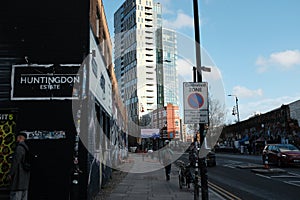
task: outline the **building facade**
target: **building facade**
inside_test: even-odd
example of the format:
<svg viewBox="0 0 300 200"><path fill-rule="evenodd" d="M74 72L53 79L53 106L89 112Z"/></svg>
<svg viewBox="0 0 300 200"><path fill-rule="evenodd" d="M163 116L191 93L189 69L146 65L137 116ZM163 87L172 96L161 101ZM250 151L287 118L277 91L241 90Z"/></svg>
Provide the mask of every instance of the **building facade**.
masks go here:
<svg viewBox="0 0 300 200"><path fill-rule="evenodd" d="M115 52L115 56L114 60L115 66L115 71L120 90L121 96L128 112L129 128L133 136L139 137L140 131L140 126L147 127L151 127L150 123L153 112L158 109L167 107L168 103L179 106L178 87L178 78L176 62L177 58L177 45L175 32L171 30L162 28L162 8L160 3L156 3L152 0L126 0L114 14ZM132 138L133 142L136 139Z"/></svg>
<svg viewBox="0 0 300 200"><path fill-rule="evenodd" d="M185 124L182 123L182 119L180 120L181 122L181 131L180 129L181 139L180 137L181 141L186 142L187 140L187 135L186 128L187 128Z"/></svg>
<svg viewBox="0 0 300 200"><path fill-rule="evenodd" d="M126 0L116 12L114 17L115 39L115 68L116 74L121 90L121 95L131 118L136 123L142 114L146 114L152 111L156 106L156 98L157 94L156 89L156 75L155 70L156 66L155 37L155 26L153 14L153 6L154 4L152 0Z"/></svg>
<svg viewBox="0 0 300 200"><path fill-rule="evenodd" d="M157 101L159 106L167 106L168 102L174 105L179 105L178 71L177 62L177 43L176 32L172 30L160 27L156 32L157 57L157 77L158 97Z"/></svg>
<svg viewBox="0 0 300 200"><path fill-rule="evenodd" d="M297 102L295 102L290 104L282 106L269 112L262 114L256 115L246 120L230 125L224 127L220 138L230 146L234 146L234 142L241 140L247 136L247 137L254 152L261 153L264 146L265 142L270 143L291 143L300 146L300 130L298 120L295 118L297 110L299 110L299 106Z"/></svg>
<svg viewBox="0 0 300 200"><path fill-rule="evenodd" d="M118 98L119 93L115 91L117 87L112 64L112 47L102 0L94 0L88 1L82 0L48 1L42 3L36 0L15 3L11 2L0 2L0 77L0 130L1 138L11 138L6 148L8 154L0 163L0 182L1 192L8 191L6 177L10 164L8 159L13 152L15 134L20 131L27 133L28 137L27 142L33 157L29 195L29 199L63 199L93 199L109 179L113 160L111 150L113 145L126 149L127 140L125 110ZM124 120L116 122L116 118Z"/></svg>
<svg viewBox="0 0 300 200"><path fill-rule="evenodd" d="M298 100L289 104L290 110L290 115L292 119L296 119L299 125L300 123L300 100Z"/></svg>
<svg viewBox="0 0 300 200"><path fill-rule="evenodd" d="M179 106L168 103L167 106L158 108L152 112L152 117L151 128L152 128L160 129L160 134L162 139L171 139L181 140L182 138L180 132L181 128L180 119Z"/></svg>

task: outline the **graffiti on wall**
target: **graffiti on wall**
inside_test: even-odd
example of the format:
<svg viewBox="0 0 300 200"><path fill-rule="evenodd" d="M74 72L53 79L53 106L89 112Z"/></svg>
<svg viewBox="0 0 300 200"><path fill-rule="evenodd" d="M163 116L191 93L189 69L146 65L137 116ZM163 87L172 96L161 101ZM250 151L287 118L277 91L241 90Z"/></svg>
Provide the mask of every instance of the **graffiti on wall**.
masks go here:
<svg viewBox="0 0 300 200"><path fill-rule="evenodd" d="M0 112L0 188L7 187L9 184L7 177L8 174L11 166L11 157L15 148L15 129L16 123L15 118L16 120L16 114L12 113L6 113Z"/></svg>

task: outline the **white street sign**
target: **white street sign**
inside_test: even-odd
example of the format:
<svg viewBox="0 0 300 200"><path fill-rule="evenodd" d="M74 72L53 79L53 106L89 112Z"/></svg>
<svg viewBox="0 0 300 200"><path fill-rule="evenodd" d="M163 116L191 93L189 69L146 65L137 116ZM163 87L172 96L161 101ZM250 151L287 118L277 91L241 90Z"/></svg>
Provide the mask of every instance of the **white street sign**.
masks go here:
<svg viewBox="0 0 300 200"><path fill-rule="evenodd" d="M183 85L184 107L184 123L187 124L196 124L194 123L208 124L209 113L208 112L208 83L206 82L184 82Z"/></svg>

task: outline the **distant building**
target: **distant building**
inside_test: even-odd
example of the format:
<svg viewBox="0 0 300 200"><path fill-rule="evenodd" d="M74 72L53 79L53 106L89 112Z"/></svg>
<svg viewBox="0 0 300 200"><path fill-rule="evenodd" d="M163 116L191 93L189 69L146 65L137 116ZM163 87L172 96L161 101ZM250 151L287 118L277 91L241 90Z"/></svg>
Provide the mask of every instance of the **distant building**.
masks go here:
<svg viewBox="0 0 300 200"><path fill-rule="evenodd" d="M299 138L300 136L299 119L299 101L297 101L287 105L283 105L280 107L263 114L257 115L246 120L230 125L224 127L221 136L221 140L226 141L231 146L233 146L234 141L240 140L247 135L249 137L249 141L255 141L273 143L279 143L286 142L293 143L300 146L300 142ZM259 147L262 148L262 146ZM258 150L261 151L261 149Z"/></svg>
<svg viewBox="0 0 300 200"><path fill-rule="evenodd" d="M292 119L296 119L299 125L300 123L300 100L298 100L289 104L290 112L290 116Z"/></svg>
<svg viewBox="0 0 300 200"><path fill-rule="evenodd" d="M180 135L180 140L184 142L188 141L187 140L187 138L186 125L182 123L182 120L180 120L181 124L180 122L181 126Z"/></svg>
<svg viewBox="0 0 300 200"><path fill-rule="evenodd" d="M163 107L157 109L152 112L152 128L157 128L161 130L161 138L166 139L176 139L180 140L181 139L180 130L180 121L179 106L173 105L169 103L167 106Z"/></svg>
<svg viewBox="0 0 300 200"><path fill-rule="evenodd" d="M156 17L153 0L126 0L115 13L114 16L115 49L114 56L115 71L122 99L128 112L129 128L130 132L135 136L139 136L140 132L140 121L143 115L151 113L157 106L156 66L156 49L155 45ZM135 145L137 137L130 137L129 140L130 145Z"/></svg>
<svg viewBox="0 0 300 200"><path fill-rule="evenodd" d="M169 103L179 106L178 89L178 78L176 64L177 44L176 39L176 35L174 31L162 28L162 8L160 3L156 3L152 0L126 0L118 9L114 15L115 50L114 55L114 60L116 77L118 81L121 97L128 112L128 119L129 123L128 128L134 137L130 137L130 145L134 145L137 140L140 133L140 127L143 126L149 127L154 110L166 107ZM171 136L175 137L180 133L173 132Z"/></svg>
<svg viewBox="0 0 300 200"><path fill-rule="evenodd" d="M155 27L153 6L154 6L153 0L126 0L116 12L114 16L115 50L115 60L114 58L116 75L121 91L121 96L125 104L131 118L134 122L138 122L139 118L142 114L146 114L157 108L156 107L157 92L156 87L156 62L155 33L156 27Z"/></svg>
<svg viewBox="0 0 300 200"><path fill-rule="evenodd" d="M157 104L160 106L167 106L168 102L174 105L179 105L179 89L178 78L177 57L177 41L176 32L172 30L163 28L159 28L156 32L157 57L157 77L158 95Z"/></svg>

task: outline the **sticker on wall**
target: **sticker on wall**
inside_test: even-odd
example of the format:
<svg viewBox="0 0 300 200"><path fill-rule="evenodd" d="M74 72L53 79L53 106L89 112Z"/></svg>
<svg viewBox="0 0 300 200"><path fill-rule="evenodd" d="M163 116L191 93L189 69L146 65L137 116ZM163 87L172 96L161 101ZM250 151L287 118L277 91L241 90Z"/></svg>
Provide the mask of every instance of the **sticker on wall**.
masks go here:
<svg viewBox="0 0 300 200"><path fill-rule="evenodd" d="M66 138L66 135L64 131L19 131L26 134L27 134L27 140L36 140L53 139L62 139Z"/></svg>

